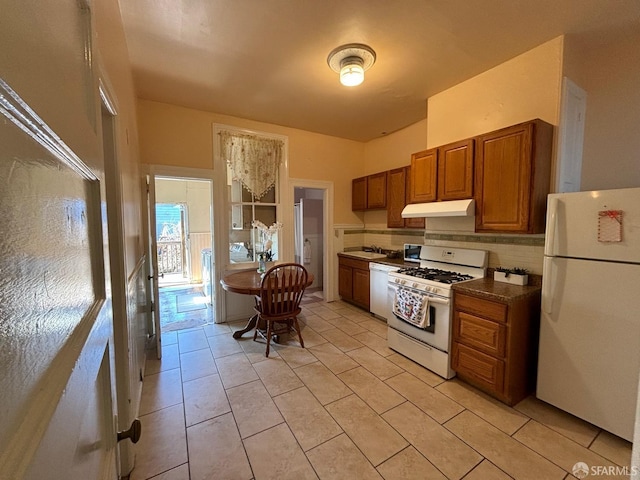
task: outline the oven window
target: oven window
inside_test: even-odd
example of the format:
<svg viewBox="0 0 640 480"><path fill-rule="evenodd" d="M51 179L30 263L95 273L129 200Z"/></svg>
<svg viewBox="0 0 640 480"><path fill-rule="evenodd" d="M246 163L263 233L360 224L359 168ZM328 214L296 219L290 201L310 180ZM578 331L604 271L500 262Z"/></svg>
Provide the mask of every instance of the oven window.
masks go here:
<svg viewBox="0 0 640 480"><path fill-rule="evenodd" d="M430 321L430 325L428 327L424 328L424 330L431 333L435 333L436 317L435 307L431 305L427 308L429 308Z"/></svg>

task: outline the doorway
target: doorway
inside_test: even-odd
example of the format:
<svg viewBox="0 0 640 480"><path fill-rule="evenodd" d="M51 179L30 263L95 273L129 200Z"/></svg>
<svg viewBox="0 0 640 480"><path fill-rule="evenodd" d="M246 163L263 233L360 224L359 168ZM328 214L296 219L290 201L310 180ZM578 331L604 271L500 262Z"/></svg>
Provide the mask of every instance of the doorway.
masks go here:
<svg viewBox="0 0 640 480"><path fill-rule="evenodd" d="M162 179L156 179L156 203L155 207L156 217L156 238L158 254L158 262L159 284L160 288L168 286L190 284L192 280L189 242L186 241L189 233L187 203L159 203L158 194L163 192L162 184L166 181Z"/></svg>
<svg viewBox="0 0 640 480"><path fill-rule="evenodd" d="M305 266L308 271L314 275L314 282L306 290L307 299L320 301L325 299L324 293L323 268L323 256L325 237L323 217L324 211L324 190L312 188L296 187L294 193L294 261Z"/></svg>
<svg viewBox="0 0 640 480"><path fill-rule="evenodd" d="M331 302L337 297L337 283L334 279L337 269L337 258L333 241L330 232L334 232L333 217L333 182L314 180L290 178L288 184L288 199L291 203L284 216L286 223L294 225L293 245L288 244L288 249L293 255L289 257L302 264L313 273L316 280L309 290L308 300Z"/></svg>
<svg viewBox="0 0 640 480"><path fill-rule="evenodd" d="M150 232L155 256L154 272L157 272L158 303L156 327L163 333L197 327L214 322L214 292L211 287L214 270L212 259L213 208L212 203L212 180L207 178L197 178L191 175L180 174L165 175L158 173L152 176L154 208L149 209L155 218Z"/></svg>

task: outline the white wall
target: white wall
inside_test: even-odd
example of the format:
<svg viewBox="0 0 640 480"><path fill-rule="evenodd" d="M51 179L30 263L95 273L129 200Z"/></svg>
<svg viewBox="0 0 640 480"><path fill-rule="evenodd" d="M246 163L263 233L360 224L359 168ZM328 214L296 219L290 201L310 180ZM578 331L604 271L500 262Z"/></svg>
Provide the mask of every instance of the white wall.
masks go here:
<svg viewBox="0 0 640 480"><path fill-rule="evenodd" d="M567 35L565 52L564 73L587 92L587 100L581 184L581 190L610 189L640 186L640 47L640 30L625 31L589 38Z"/></svg>

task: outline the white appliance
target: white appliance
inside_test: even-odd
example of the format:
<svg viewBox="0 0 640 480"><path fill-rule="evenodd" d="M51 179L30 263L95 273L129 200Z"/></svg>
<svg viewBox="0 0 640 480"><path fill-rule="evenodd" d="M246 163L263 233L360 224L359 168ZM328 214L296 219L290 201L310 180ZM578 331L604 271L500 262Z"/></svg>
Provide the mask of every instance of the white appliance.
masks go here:
<svg viewBox="0 0 640 480"><path fill-rule="evenodd" d="M387 292L388 276L389 272L400 270L400 267L373 262L369 262L370 278L370 312L377 316L387 320L388 309L387 306Z"/></svg>
<svg viewBox="0 0 640 480"><path fill-rule="evenodd" d="M413 244L404 244L404 252L403 257L405 262L411 262L420 263L420 253L422 246Z"/></svg>
<svg viewBox="0 0 640 480"><path fill-rule="evenodd" d="M452 315L451 302L452 292L451 287L455 283L481 278L485 276L488 252L480 250L426 246L420 248L420 266L389 272L387 299L388 347L411 359L444 378L452 378L456 374L450 367L449 355L451 343L451 321ZM418 324L411 318L394 313L394 307L398 308L408 297L427 317L422 319L428 321Z"/></svg>
<svg viewBox="0 0 640 480"><path fill-rule="evenodd" d="M558 194L549 195L544 260L537 388L536 397L632 442L640 365L640 188Z"/></svg>
<svg viewBox="0 0 640 480"><path fill-rule="evenodd" d="M406 205L401 214L402 218L419 218L424 217L428 218L435 217L466 217L475 215L475 199L463 199L465 200L442 201Z"/></svg>

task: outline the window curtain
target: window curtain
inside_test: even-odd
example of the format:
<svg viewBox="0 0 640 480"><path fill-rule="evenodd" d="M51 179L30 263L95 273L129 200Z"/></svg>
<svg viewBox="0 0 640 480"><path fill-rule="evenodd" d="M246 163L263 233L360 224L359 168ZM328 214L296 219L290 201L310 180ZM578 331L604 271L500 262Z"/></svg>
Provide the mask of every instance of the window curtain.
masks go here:
<svg viewBox="0 0 640 480"><path fill-rule="evenodd" d="M221 153L232 172L233 179L241 182L256 198L260 198L275 184L279 167L282 161L283 141L249 134L220 131Z"/></svg>

